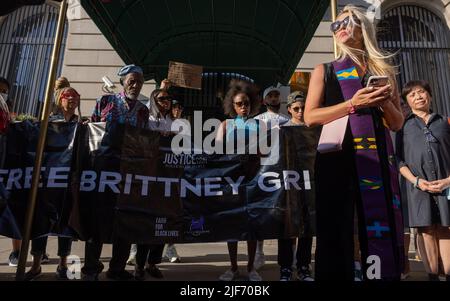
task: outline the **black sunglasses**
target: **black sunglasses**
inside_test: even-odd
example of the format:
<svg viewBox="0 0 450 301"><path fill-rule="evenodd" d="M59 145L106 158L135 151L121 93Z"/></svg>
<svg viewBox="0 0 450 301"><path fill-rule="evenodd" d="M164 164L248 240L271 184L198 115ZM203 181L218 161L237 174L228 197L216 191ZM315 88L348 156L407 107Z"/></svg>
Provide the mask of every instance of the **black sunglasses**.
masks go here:
<svg viewBox="0 0 450 301"><path fill-rule="evenodd" d="M350 23L350 20L351 22L350 16L348 16L342 20L334 21L336 22L331 23L330 28L330 30L334 33L335 33L341 29L341 27L342 25L345 30ZM357 26L361 24L361 22L357 17L353 15L353 19Z"/></svg>
<svg viewBox="0 0 450 301"><path fill-rule="evenodd" d="M173 99L169 96L163 96L161 97L160 97L155 98L159 101L170 101Z"/></svg>
<svg viewBox="0 0 450 301"><path fill-rule="evenodd" d="M234 102L235 105L239 107L246 106L246 107L250 106L250 102L246 101L242 101L240 102Z"/></svg>
<svg viewBox="0 0 450 301"><path fill-rule="evenodd" d="M294 110L293 111L297 113L298 112L301 110L302 111L304 111L304 107L295 107L290 109Z"/></svg>

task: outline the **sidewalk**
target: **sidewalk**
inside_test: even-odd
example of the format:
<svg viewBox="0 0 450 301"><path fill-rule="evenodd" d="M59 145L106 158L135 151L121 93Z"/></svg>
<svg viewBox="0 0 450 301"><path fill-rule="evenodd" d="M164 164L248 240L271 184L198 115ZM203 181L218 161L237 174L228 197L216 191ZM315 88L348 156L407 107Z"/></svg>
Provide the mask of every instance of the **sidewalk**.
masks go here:
<svg viewBox="0 0 450 301"><path fill-rule="evenodd" d="M166 258L159 266L164 275L164 279L160 280L156 280L148 276L147 281L216 281L220 275L229 268L229 261L226 243L177 244L176 247L178 252L181 257L181 263L169 263ZM277 240L269 240L265 242L264 251L266 255L266 265L259 271L264 281L278 281L279 277L279 268L277 264ZM16 268L8 266L8 259L11 249L11 239L4 237L0 237L0 281L10 281L14 280ZM47 251L50 255L50 263L42 265L43 275L37 279L40 281L50 281L55 280L55 273L58 262L57 253L57 237L50 237L48 243ZM407 281L426 281L427 277L421 262L414 259L414 254L410 252L411 274ZM238 280L245 280L246 272L246 252L247 248L245 242L239 242L238 254L239 266L242 277ZM72 248L72 254L79 256L83 261L84 251L84 242L74 242ZM108 266L109 260L111 256L111 245L104 245L101 259L105 265L105 272ZM99 280L107 280L103 272ZM133 271L134 267L128 265L126 270ZM31 266L31 256L28 257L28 266Z"/></svg>

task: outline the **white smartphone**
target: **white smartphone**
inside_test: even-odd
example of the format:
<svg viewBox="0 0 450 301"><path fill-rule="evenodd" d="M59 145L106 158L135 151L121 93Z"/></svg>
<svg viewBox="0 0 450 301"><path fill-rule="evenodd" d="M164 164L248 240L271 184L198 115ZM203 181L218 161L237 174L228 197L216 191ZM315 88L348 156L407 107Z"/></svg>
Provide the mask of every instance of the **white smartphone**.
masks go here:
<svg viewBox="0 0 450 301"><path fill-rule="evenodd" d="M367 87L381 87L387 85L389 81L389 78L386 76L370 76L368 81L367 83Z"/></svg>

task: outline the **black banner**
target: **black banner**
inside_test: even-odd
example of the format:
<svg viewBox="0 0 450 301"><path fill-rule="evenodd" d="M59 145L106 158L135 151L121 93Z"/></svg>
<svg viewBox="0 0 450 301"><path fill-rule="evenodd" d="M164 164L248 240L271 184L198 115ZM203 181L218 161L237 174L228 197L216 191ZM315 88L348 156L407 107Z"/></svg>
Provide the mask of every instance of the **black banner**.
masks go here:
<svg viewBox="0 0 450 301"><path fill-rule="evenodd" d="M235 154L211 155L204 153L175 154L171 148L172 137L163 136L155 132L112 123L106 131L104 123L91 123L83 126L73 123L52 123L49 128L47 146L45 151L42 175L33 227L33 238L47 233L65 234L70 233L82 240L93 239L109 243L115 236L134 242L206 242L232 240L266 239L295 236L301 233L313 231L310 226L314 223L314 164L319 130L302 127L282 127L269 155L251 154L239 155ZM10 236L22 228L27 203L36 142L39 129L37 124L24 122L12 124L7 139L7 161L4 169L0 169L0 178L10 195L0 219L0 234ZM14 225L10 227L11 217Z"/></svg>
<svg viewBox="0 0 450 301"><path fill-rule="evenodd" d="M78 127L78 123L49 123L47 142L44 152L40 181L33 224L31 237L36 237L51 233L56 233L64 235L73 235L67 226L72 204L69 186L71 181L71 172L73 161L73 153ZM26 121L11 124L8 131L6 147L1 150L5 152L4 169L0 169L0 175L1 181L8 194L7 205L2 212L0 219L0 234L19 239L22 231L28 202L38 137L39 137L39 124Z"/></svg>

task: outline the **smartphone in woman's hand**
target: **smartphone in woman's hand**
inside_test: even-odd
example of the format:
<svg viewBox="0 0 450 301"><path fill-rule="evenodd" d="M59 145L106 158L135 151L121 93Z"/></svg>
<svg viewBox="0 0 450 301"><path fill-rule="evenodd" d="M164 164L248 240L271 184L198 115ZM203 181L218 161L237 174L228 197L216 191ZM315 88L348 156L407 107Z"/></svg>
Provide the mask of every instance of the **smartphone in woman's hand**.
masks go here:
<svg viewBox="0 0 450 301"><path fill-rule="evenodd" d="M377 88L382 87L388 84L389 82L389 78L386 76L370 76L368 81L367 83L367 87L373 87Z"/></svg>

